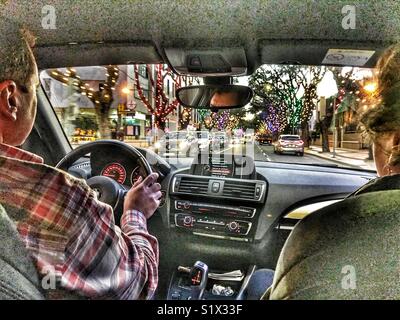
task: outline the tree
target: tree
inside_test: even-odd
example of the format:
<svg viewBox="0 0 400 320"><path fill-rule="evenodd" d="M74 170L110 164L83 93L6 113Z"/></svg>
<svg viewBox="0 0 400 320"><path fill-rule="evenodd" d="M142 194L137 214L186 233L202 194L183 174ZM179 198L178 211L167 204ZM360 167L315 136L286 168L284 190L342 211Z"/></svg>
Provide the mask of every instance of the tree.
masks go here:
<svg viewBox="0 0 400 320"><path fill-rule="evenodd" d="M326 70L324 67L308 66L310 67L305 67L299 68L299 72L298 75L300 79L300 84L304 89L304 93L302 97L303 106L302 106L300 114L300 122L302 141L303 139L305 147L309 147L309 122L312 115L312 111L316 109L317 104L319 100L317 93L317 85L322 79L325 74Z"/></svg>
<svg viewBox="0 0 400 320"><path fill-rule="evenodd" d="M263 99L258 98L260 97L255 97L252 103L256 112L259 116L254 118L256 122L254 125L255 128L264 130L268 127L268 132L270 132L273 136L278 137L279 133L284 131L287 125L285 117L279 112L280 110L274 106L272 101L266 101Z"/></svg>
<svg viewBox="0 0 400 320"><path fill-rule="evenodd" d="M337 107L337 124L332 124L337 126L338 123L342 127L349 126L356 130L358 129L358 115L363 112L371 97L374 98L375 90L369 91L365 88L365 84L373 84L372 73L368 71L358 68L332 68L333 74L338 86L338 96L335 102ZM369 159L372 159L372 147L370 144L369 149Z"/></svg>
<svg viewBox="0 0 400 320"><path fill-rule="evenodd" d="M279 122L279 131L282 132L290 128L294 121L293 120L296 115L295 109L297 108L296 97L296 89L300 86L294 86L292 82L295 78L294 68L290 68L287 66L265 66L258 69L251 77L249 83L255 94L252 105L254 109L253 112L257 112L259 110L266 111L269 105L273 106L274 112L275 114L273 126L277 126Z"/></svg>
<svg viewBox="0 0 400 320"><path fill-rule="evenodd" d="M318 101L316 91L316 87L322 78L325 72L325 68L316 67L294 66L288 66L266 66L258 69L254 75L250 78L249 84L255 92L255 96L252 103L255 110L265 112L265 116L263 120L271 130L278 133L287 132L295 133L298 129L302 129L302 133L308 136L308 125L309 121ZM309 139L302 138L306 141Z"/></svg>
<svg viewBox="0 0 400 320"><path fill-rule="evenodd" d="M75 118L76 119L72 122L75 126L75 128L79 128L83 130L88 130L97 131L98 129L98 125L94 115L88 114L82 114Z"/></svg>
<svg viewBox="0 0 400 320"><path fill-rule="evenodd" d="M145 65L146 70L150 81L150 89L148 97L144 94L145 89L142 88L139 77L139 65L135 65L134 69L135 81L135 85L138 91L138 95L151 114L155 116L155 123L156 127L162 130L165 130L165 122L168 115L179 106L179 101L175 98L171 101L168 95L165 91L165 81L167 78L172 80L176 90L183 86L190 85L193 81L193 77L180 76L173 73L171 69L162 64L154 65L155 71L153 76L151 65ZM155 104L152 104L151 100L152 98Z"/></svg>
<svg viewBox="0 0 400 320"><path fill-rule="evenodd" d="M209 109L199 109L197 110L199 117L199 119L201 123L204 122L205 118L209 116L211 112Z"/></svg>
<svg viewBox="0 0 400 320"><path fill-rule="evenodd" d="M192 110L193 109L184 107L180 113L180 120L179 118L180 125L180 129L186 129L190 123L191 119Z"/></svg>
<svg viewBox="0 0 400 320"><path fill-rule="evenodd" d="M102 139L110 138L109 121L109 113L114 100L113 91L119 77L119 70L117 66L111 65L106 67L106 79L104 83L100 83L98 90L96 90L90 86L88 82L83 81L77 73L75 69L71 68L67 68L65 73L62 72L56 69L50 70L49 75L53 78L73 88L77 92L88 97L88 98L94 105L96 115L100 134Z"/></svg>
<svg viewBox="0 0 400 320"><path fill-rule="evenodd" d="M343 72L343 68L337 68L333 67L331 69L336 83L338 87L338 96L326 99L326 108L325 117L320 119L318 124L321 133L322 147L322 152L330 152L329 139L329 129L331 125L336 126L336 123L332 123L334 111L335 113L343 100L347 90L350 92L350 90L356 90L356 88L353 88L354 82L352 79L352 77L354 70L352 67L348 72Z"/></svg>
<svg viewBox="0 0 400 320"><path fill-rule="evenodd" d="M231 131L239 127L240 119L239 115L233 111L224 110L217 112L209 112L211 111L200 113L204 115L199 117L203 118L202 119L202 125L208 130L212 129L216 129L220 131Z"/></svg>

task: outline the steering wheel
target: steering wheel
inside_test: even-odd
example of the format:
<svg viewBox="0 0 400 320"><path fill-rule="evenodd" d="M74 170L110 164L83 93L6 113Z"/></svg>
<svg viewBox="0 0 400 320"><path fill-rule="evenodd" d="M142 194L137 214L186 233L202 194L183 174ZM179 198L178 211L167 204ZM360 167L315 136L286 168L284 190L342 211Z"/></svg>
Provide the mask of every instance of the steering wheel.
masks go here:
<svg viewBox="0 0 400 320"><path fill-rule="evenodd" d="M137 162L143 169L145 177L152 173L152 169L149 163L143 155L134 147L117 140L97 140L99 141L90 142L80 146L69 153L57 163L56 168L66 171L79 159L86 155L95 151L97 152L101 149L108 147L118 148L117 149L130 157L132 161ZM110 205L114 210L115 220L117 224L122 213L124 198L127 192L126 188L110 177L102 176L93 176L86 180L87 184L96 192L99 200Z"/></svg>

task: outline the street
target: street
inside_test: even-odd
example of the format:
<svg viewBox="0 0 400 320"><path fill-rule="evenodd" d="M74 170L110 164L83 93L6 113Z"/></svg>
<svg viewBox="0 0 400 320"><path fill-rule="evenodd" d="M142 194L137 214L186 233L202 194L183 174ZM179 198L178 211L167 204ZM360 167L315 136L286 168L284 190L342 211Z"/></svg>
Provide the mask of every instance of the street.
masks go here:
<svg viewBox="0 0 400 320"><path fill-rule="evenodd" d="M277 162L296 163L307 164L330 165L338 165L337 163L324 159L305 153L304 156L299 156L292 154L285 154L279 155L274 153L273 146L261 145L256 144L254 148L254 159L257 161L268 161Z"/></svg>
<svg viewBox="0 0 400 320"><path fill-rule="evenodd" d="M361 150L337 149L337 154L335 158L332 157L332 153L327 153L321 154L320 148L314 146L306 148L303 156L299 156L292 154L283 154L279 155L274 153L274 147L270 145L260 145L257 143L249 143L244 145L240 144L225 146L218 150L214 150L213 154L227 153L231 153L247 155L251 157L256 161L262 161L288 163L328 166L334 166L345 167L369 170L376 170L375 165L373 160L367 160L367 150L359 151ZM186 167L191 165L195 152L189 157L183 155L169 154L163 154L162 157L169 163L180 168ZM146 141L138 143L137 141L125 141L128 145L154 150L153 146L148 146ZM77 143L74 147L80 146Z"/></svg>
<svg viewBox="0 0 400 320"><path fill-rule="evenodd" d="M246 155L246 154L251 157L256 161L263 161L276 162L289 163L332 166L347 166L347 163L339 163L336 161L322 158L305 152L303 157L292 154L285 154L279 155L274 153L273 146L267 145L260 145L257 143L250 143L245 145L230 145L217 151L214 151L214 154L223 153L230 153ZM193 156L189 157L172 155L164 157L169 163L181 168L186 166L190 166L193 160Z"/></svg>

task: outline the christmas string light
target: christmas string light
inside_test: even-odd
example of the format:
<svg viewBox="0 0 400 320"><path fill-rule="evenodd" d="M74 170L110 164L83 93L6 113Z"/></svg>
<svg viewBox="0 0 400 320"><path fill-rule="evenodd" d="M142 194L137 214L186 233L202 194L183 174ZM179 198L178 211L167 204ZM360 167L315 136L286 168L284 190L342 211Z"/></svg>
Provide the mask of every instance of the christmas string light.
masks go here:
<svg viewBox="0 0 400 320"><path fill-rule="evenodd" d="M140 98L150 113L154 115L156 127L165 131L167 117L180 105L176 98L171 102L164 90L164 85L166 77L171 78L176 90L182 86L183 77L175 74L172 71L167 65L158 64L154 66L155 70L154 74L155 78L154 80L150 65L145 65L149 79L151 89L150 94L154 100L154 108L149 99L144 95L142 86L140 82L138 65L134 66L135 85Z"/></svg>
<svg viewBox="0 0 400 320"><path fill-rule="evenodd" d="M65 85L69 86L74 90L82 95L86 95L94 105L96 115L98 119L100 134L102 138L107 138L110 136L109 127L109 114L113 100L113 90L119 78L119 67L113 65L105 66L106 82L99 85L99 89L95 90L89 86L89 84L82 80L74 68L67 68L65 73L55 69L48 72L49 76Z"/></svg>

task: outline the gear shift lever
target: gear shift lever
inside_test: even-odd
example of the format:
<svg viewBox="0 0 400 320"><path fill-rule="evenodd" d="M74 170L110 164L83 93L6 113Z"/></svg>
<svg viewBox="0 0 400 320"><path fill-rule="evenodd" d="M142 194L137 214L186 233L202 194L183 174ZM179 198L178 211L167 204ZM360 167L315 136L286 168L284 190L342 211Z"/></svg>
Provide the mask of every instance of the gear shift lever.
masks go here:
<svg viewBox="0 0 400 320"><path fill-rule="evenodd" d="M189 272L190 280L191 284L190 289L191 287L190 298L192 300L201 300L204 294L204 291L206 287L208 278L208 265L200 261L197 261L192 268L179 267L178 270L185 272Z"/></svg>

